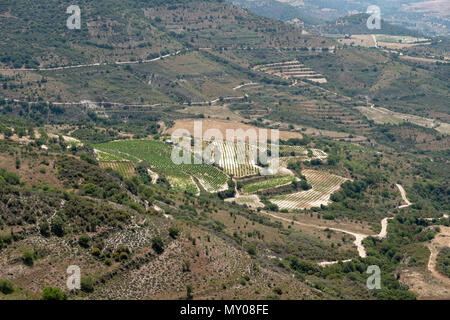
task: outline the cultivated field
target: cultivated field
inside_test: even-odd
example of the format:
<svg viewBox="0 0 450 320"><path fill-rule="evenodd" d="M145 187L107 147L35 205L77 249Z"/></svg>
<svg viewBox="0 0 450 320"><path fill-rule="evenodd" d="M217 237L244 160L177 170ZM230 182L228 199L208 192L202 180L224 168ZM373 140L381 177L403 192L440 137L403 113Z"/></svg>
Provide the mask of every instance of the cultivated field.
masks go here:
<svg viewBox="0 0 450 320"><path fill-rule="evenodd" d="M277 196L270 200L273 203L277 205L281 209L308 209L314 207L318 207L322 205L326 205L329 203L331 194L339 189L341 184L348 180L345 178L324 172L313 170L303 170L302 173L307 179L308 183L311 183L312 189L291 194Z"/></svg>
<svg viewBox="0 0 450 320"><path fill-rule="evenodd" d="M248 207L255 208L260 208L264 207L264 204L262 203L257 195L239 195L239 196L232 198L225 199L226 202L234 202L240 205L247 205Z"/></svg>
<svg viewBox="0 0 450 320"><path fill-rule="evenodd" d="M135 176L135 168L134 163L133 163L129 161L99 161L99 164L101 168L110 168L120 173L123 177L128 179L134 176Z"/></svg>
<svg viewBox="0 0 450 320"><path fill-rule="evenodd" d="M375 108L363 107L357 107L369 120L373 120L377 124L381 123L385 123L396 124L404 122L409 122L423 127L432 128L439 132L446 134L450 134L450 124L442 122L435 120L413 115L399 113L380 107Z"/></svg>
<svg viewBox="0 0 450 320"><path fill-rule="evenodd" d="M206 164L185 164L177 165L171 161L171 156L172 148L160 141L148 140L125 140L123 141L118 141L101 144L96 146L96 149L107 153L133 162L146 161L152 166L152 170L165 176L175 190L186 191L194 194L198 194L198 187L192 177L195 177L206 191L211 192L215 192L226 189L227 176L214 166Z"/></svg>
<svg viewBox="0 0 450 320"><path fill-rule="evenodd" d="M376 35L376 37L377 41L381 42L392 43L400 43L411 44L421 42L425 42L429 40L429 39L424 38L420 38L408 36L401 36L387 35L379 34L381 35Z"/></svg>
<svg viewBox="0 0 450 320"><path fill-rule="evenodd" d="M289 175L284 176L276 177L269 179L255 182L243 185L242 191L246 193L253 193L262 190L273 188L290 183L295 180L295 176Z"/></svg>
<svg viewBox="0 0 450 320"><path fill-rule="evenodd" d="M239 143L235 143L231 141L225 141L221 142L212 142L217 146L221 156L218 165L223 168L225 173L238 177L253 175L258 173L258 167L256 167L254 161L249 157L250 153L250 148L248 144Z"/></svg>
<svg viewBox="0 0 450 320"><path fill-rule="evenodd" d="M352 35L348 37L340 39L338 41L343 44L356 46L369 47L376 47L377 43L375 38L371 35L363 34L357 35Z"/></svg>
<svg viewBox="0 0 450 320"><path fill-rule="evenodd" d="M290 78L299 79L306 79L314 82L323 83L327 82L326 78L322 75L309 68L295 60L293 61L284 62L269 64L254 66L254 70L256 70L264 72L288 79Z"/></svg>

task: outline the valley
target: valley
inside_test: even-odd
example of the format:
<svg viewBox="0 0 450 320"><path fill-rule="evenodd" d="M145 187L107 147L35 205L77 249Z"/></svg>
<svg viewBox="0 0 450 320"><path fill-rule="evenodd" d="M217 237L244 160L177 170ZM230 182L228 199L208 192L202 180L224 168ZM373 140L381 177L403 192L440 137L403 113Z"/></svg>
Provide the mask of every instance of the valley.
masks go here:
<svg viewBox="0 0 450 320"><path fill-rule="evenodd" d="M147 1L79 0L83 16L80 30L66 29L66 2L18 0L0 4L0 24L5 34L0 46L0 300L385 300L448 299L448 266L450 114L449 103L449 41L446 36L418 32L392 23L392 14L381 32L365 32L365 15L343 16L355 6L346 2L343 10L332 1L327 9L310 1L267 1L257 9L247 1L191 0ZM77 266L81 269L80 288L67 287L68 266ZM380 267L381 288L368 288L368 267ZM409 3L404 10L415 13L421 5Z"/></svg>

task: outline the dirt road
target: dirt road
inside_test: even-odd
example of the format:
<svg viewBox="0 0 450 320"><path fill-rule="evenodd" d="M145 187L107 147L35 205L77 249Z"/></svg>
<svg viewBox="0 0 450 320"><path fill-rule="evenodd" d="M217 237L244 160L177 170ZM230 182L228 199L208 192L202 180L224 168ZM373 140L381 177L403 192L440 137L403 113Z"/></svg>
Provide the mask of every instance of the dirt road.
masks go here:
<svg viewBox="0 0 450 320"><path fill-rule="evenodd" d="M436 262L437 256L440 250L444 247L450 247L450 227L440 226L441 231L437 234L433 240L427 245L430 250L430 256L428 264L428 269L435 278L437 278L449 286L450 286L450 278L447 277L439 272L436 268Z"/></svg>
<svg viewBox="0 0 450 320"><path fill-rule="evenodd" d="M404 208L409 206L413 204L408 200L406 196L406 192L402 186L403 185L397 184L396 185L400 192L402 198L405 203L405 205L402 205L398 207L400 208Z"/></svg>

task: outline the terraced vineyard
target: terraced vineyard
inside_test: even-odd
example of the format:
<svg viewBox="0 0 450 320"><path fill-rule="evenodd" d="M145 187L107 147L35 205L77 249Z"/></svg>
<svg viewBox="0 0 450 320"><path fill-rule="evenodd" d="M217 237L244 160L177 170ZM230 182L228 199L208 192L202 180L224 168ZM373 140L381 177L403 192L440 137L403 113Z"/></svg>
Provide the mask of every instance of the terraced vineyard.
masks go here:
<svg viewBox="0 0 450 320"><path fill-rule="evenodd" d="M300 85L287 88L282 92L273 87L267 86L262 87L254 86L247 87L245 91L257 105L267 105L271 103L277 103L281 98L286 101L277 112L272 112L268 116L271 120L275 121L292 123L315 127L321 129L350 132L356 135L364 135L369 133L371 129L369 123L354 106L350 98L335 94L328 90L312 84L304 83Z"/></svg>
<svg viewBox="0 0 450 320"><path fill-rule="evenodd" d="M303 170L302 173L307 179L308 183L311 183L312 189L291 194L277 196L269 200L281 209L308 209L314 207L318 207L322 205L326 205L329 203L331 194L338 190L341 184L345 182L348 179L325 172L313 170Z"/></svg>
<svg viewBox="0 0 450 320"><path fill-rule="evenodd" d="M323 83L327 82L326 78L322 75L309 68L295 60L293 61L284 62L254 66L254 70L262 71L271 74L287 79L291 78L300 79L306 79L314 82Z"/></svg>
<svg viewBox="0 0 450 320"><path fill-rule="evenodd" d="M171 157L172 147L159 141L149 140L125 140L123 141L117 141L96 145L95 148L111 156L128 160L135 163L143 160L151 164L152 170L165 176L174 189L182 191L187 191L193 194L197 194L200 190L192 177L195 177L206 191L211 192L217 192L226 189L227 178L225 174L213 166L206 164L184 164L178 165L172 162Z"/></svg>
<svg viewBox="0 0 450 320"><path fill-rule="evenodd" d="M135 176L135 164L129 161L99 161L99 163L100 167L105 168L110 168L120 173L123 177L128 179L134 176Z"/></svg>
<svg viewBox="0 0 450 320"><path fill-rule="evenodd" d="M218 147L221 157L218 164L222 169L223 167L225 173L238 177L253 175L258 173L258 169L255 165L254 161L250 160L249 154L250 148L248 144L237 143L230 141L226 141L222 142L214 142ZM241 158L244 161L240 161Z"/></svg>
<svg viewBox="0 0 450 320"><path fill-rule="evenodd" d="M294 181L295 177L296 176L289 175L285 175L287 176L282 176L276 177L269 179L246 184L243 186L242 191L246 193L252 193L257 192L257 191L266 189L273 188L290 183L290 182Z"/></svg>

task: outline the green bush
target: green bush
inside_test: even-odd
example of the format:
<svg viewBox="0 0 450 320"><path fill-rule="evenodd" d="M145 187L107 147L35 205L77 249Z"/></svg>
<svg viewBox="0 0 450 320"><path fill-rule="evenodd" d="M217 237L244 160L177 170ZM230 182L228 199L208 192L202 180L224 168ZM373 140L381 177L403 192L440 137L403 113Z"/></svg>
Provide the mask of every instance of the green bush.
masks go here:
<svg viewBox="0 0 450 320"><path fill-rule="evenodd" d="M94 285L95 281L93 277L89 275L90 276L85 276L81 278L81 289L83 292L90 293L94 291Z"/></svg>
<svg viewBox="0 0 450 320"><path fill-rule="evenodd" d="M42 222L39 227L40 228L40 232L42 236L47 237L51 236L50 235L50 226L48 222Z"/></svg>
<svg viewBox="0 0 450 320"><path fill-rule="evenodd" d="M67 298L66 294L60 289L59 288L49 287L45 287L43 290L42 296L44 300L66 300Z"/></svg>
<svg viewBox="0 0 450 320"><path fill-rule="evenodd" d="M94 256L99 257L101 253L100 249L98 248L94 248L91 250L91 254Z"/></svg>
<svg viewBox="0 0 450 320"><path fill-rule="evenodd" d="M87 235L83 234L84 235L81 235L78 241L79 245L84 248L89 248L90 239Z"/></svg>
<svg viewBox="0 0 450 320"><path fill-rule="evenodd" d="M164 244L161 238L159 237L154 237L152 240L152 247L154 251L158 254L161 254L164 250Z"/></svg>
<svg viewBox="0 0 450 320"><path fill-rule="evenodd" d="M22 255L22 261L25 265L29 266L33 266L34 262L35 254L33 250L29 249L24 249Z"/></svg>
<svg viewBox="0 0 450 320"><path fill-rule="evenodd" d="M1 292L6 295L14 292L14 287L12 281L5 279L0 279L0 292Z"/></svg>
<svg viewBox="0 0 450 320"><path fill-rule="evenodd" d="M56 236L60 237L64 236L65 231L64 228L65 223L64 222L61 217L57 216L52 220L51 225L51 230Z"/></svg>
<svg viewBox="0 0 450 320"><path fill-rule="evenodd" d="M173 239L177 239L179 235L180 231L178 227L173 226L169 228L169 234Z"/></svg>

